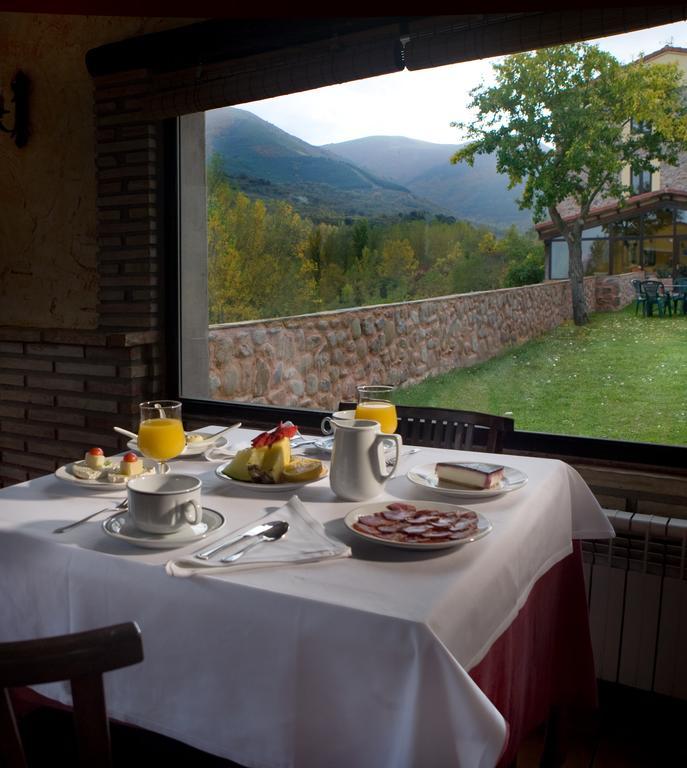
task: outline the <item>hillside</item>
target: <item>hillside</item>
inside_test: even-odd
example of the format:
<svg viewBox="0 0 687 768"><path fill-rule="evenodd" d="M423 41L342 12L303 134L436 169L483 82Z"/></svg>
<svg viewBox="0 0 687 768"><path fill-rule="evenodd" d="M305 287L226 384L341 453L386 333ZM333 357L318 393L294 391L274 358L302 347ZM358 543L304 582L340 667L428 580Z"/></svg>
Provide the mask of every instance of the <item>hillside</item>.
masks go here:
<svg viewBox="0 0 687 768"><path fill-rule="evenodd" d="M422 210L434 214L448 214L443 207L412 193L396 180L377 176L375 172L358 166L346 158L333 154L325 148L313 146L293 136L247 111L235 108L227 108L206 113L207 155L219 154L225 172L239 188L251 197L286 199L301 213L319 220L337 219L343 216L375 216L405 214Z"/></svg>
<svg viewBox="0 0 687 768"><path fill-rule="evenodd" d="M401 184L418 197L426 198L458 218L500 227L516 224L520 228L532 227L531 212L518 209L516 201L521 192L521 185L509 191L507 177L497 173L495 158L491 156L477 156L473 168L465 164L451 165L449 159L460 145L430 143L400 136L375 136L334 144L326 145L322 148L380 177Z"/></svg>

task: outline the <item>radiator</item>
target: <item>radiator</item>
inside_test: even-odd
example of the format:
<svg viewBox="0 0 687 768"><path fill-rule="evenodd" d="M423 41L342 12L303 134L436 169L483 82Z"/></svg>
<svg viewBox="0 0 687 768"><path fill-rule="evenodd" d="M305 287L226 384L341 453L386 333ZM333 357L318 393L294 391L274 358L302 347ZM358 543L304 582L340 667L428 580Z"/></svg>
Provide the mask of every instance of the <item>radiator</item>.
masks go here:
<svg viewBox="0 0 687 768"><path fill-rule="evenodd" d="M600 679L687 700L687 520L611 510L605 510L618 536L610 541L584 541L582 545L592 641L597 675Z"/></svg>

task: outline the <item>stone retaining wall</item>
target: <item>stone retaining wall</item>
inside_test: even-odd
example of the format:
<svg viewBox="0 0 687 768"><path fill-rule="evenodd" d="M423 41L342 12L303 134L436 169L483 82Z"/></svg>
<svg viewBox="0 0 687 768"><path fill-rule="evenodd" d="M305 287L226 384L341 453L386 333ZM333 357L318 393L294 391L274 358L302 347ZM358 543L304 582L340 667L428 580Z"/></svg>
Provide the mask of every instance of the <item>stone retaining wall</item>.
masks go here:
<svg viewBox="0 0 687 768"><path fill-rule="evenodd" d="M472 366L543 334L571 318L570 282L553 281L529 286L448 296L399 304L380 305L276 319L211 326L209 334L210 392L213 399L332 409L342 400L354 399L356 385L362 382L410 385L452 369ZM633 298L629 281L634 275L585 278L585 290L590 310L621 308Z"/></svg>

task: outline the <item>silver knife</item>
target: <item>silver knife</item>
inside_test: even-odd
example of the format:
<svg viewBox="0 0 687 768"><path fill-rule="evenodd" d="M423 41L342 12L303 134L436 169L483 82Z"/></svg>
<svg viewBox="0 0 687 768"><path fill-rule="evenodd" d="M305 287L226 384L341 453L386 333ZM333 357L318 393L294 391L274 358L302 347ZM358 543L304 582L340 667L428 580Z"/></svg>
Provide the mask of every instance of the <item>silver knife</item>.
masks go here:
<svg viewBox="0 0 687 768"><path fill-rule="evenodd" d="M195 558L202 560L207 560L213 555L222 550L232 546L238 542L258 536L273 527L274 522L266 522L257 525L245 532L228 540L224 541L209 549L196 553Z"/></svg>

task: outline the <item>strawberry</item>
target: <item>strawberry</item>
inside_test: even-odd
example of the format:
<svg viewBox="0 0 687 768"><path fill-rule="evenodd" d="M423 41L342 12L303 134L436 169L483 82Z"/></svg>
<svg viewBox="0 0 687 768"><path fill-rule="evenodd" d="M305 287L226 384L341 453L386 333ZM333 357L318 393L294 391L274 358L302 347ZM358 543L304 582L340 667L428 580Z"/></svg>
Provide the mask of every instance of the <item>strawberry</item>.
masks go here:
<svg viewBox="0 0 687 768"><path fill-rule="evenodd" d="M296 435L298 431L297 426L290 424L285 426L281 421L276 428L269 432L264 432L255 437L250 443L254 448L267 447L284 438L290 438Z"/></svg>

